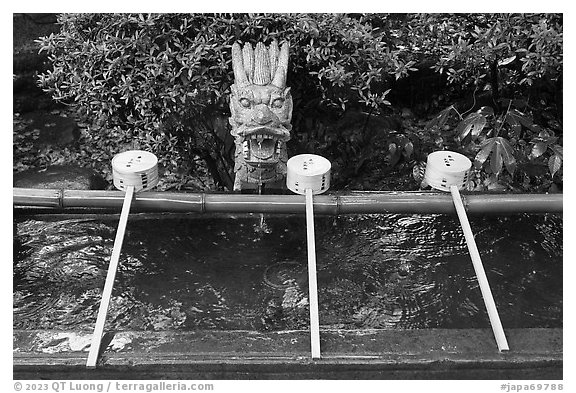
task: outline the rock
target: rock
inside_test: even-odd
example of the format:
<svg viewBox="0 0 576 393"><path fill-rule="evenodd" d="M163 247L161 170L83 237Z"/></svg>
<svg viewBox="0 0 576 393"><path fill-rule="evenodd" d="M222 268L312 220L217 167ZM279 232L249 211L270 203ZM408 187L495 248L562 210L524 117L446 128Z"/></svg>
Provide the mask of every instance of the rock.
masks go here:
<svg viewBox="0 0 576 393"><path fill-rule="evenodd" d="M36 129L40 130L37 142L38 146L54 145L59 146L63 146L71 143L77 141L80 135L80 131L78 126L74 119L44 112L30 112L22 115L22 120L28 123L27 129Z"/></svg>
<svg viewBox="0 0 576 393"><path fill-rule="evenodd" d="M101 190L106 188L108 184L102 176L91 169L70 165L66 165L60 166L56 165L43 169L31 169L13 175L13 186L23 188L58 189L91 190Z"/></svg>

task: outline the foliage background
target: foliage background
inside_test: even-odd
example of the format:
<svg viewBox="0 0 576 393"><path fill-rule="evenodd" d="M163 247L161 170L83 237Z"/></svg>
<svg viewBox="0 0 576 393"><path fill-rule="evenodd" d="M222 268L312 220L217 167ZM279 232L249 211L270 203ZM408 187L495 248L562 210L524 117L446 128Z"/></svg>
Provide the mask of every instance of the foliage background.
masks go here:
<svg viewBox="0 0 576 393"><path fill-rule="evenodd" d="M438 149L450 149L464 153L475 161L475 177L469 188L476 190L554 191L562 188L562 79L563 21L560 14L59 14L60 30L37 40L38 49L47 58L45 70L38 74L38 84L55 99L71 107L83 126L79 149L66 153L71 161L85 163L107 173L111 156L127 148L149 149L162 159L164 188L193 188L230 189L233 145L227 128L229 86L233 81L230 51L233 42L290 41L290 64L288 83L294 95L294 135L289 147L291 154L310 152L325 155L334 163L335 187L369 189L418 188L422 165L428 153ZM198 176L208 180L200 187Z"/></svg>

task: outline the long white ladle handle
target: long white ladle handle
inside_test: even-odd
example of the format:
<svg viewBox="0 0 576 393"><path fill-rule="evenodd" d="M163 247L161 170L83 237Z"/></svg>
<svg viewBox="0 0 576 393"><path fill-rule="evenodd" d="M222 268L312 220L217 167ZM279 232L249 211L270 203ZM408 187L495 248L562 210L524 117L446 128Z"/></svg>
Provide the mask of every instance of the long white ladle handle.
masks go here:
<svg viewBox="0 0 576 393"><path fill-rule="evenodd" d="M509 348L507 341L498 313L492 294L475 240L467 216L458 188L455 186L451 186L450 189L454 203L466 241L480 288L482 294L499 351L507 351Z"/></svg>
<svg viewBox="0 0 576 393"><path fill-rule="evenodd" d="M91 368L95 368L97 363L100 346L107 314L117 269L125 231L131 204L134 193L134 186L127 186L124 200L114 244L101 301L87 361L86 367Z"/></svg>
<svg viewBox="0 0 576 393"><path fill-rule="evenodd" d="M306 189L306 214L307 236L308 271L309 293L310 318L311 346L312 358L317 359L321 357L320 348L319 323L318 308L317 286L316 263L315 241L313 203L313 196L312 189Z"/></svg>

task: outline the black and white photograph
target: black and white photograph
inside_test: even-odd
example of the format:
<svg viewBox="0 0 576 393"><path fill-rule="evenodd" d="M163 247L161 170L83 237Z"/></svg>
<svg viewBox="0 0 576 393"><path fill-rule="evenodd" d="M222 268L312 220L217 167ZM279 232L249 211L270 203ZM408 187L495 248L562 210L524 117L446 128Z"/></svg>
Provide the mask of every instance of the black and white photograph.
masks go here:
<svg viewBox="0 0 576 393"><path fill-rule="evenodd" d="M12 391L94 392L327 390L473 392L570 391L564 366L563 80L563 12L336 12L330 12L13 12L12 127L12 282L11 365L6 371Z"/></svg>

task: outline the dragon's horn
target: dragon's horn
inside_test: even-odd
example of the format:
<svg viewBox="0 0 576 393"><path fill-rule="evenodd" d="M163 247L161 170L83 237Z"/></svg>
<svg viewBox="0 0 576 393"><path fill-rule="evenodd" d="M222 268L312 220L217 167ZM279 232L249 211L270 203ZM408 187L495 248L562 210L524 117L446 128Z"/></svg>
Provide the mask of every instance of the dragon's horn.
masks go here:
<svg viewBox="0 0 576 393"><path fill-rule="evenodd" d="M255 57L253 77L253 83L261 86L269 84L271 80L270 61L267 49L262 42L258 42L255 49Z"/></svg>
<svg viewBox="0 0 576 393"><path fill-rule="evenodd" d="M242 51L238 43L234 43L232 47L232 58L233 62L232 63L234 75L235 83L239 85L244 85L249 83L246 72L243 65L243 58Z"/></svg>
<svg viewBox="0 0 576 393"><path fill-rule="evenodd" d="M251 83L253 79L254 67L254 52L251 44L250 43L246 43L243 48L243 64L248 78Z"/></svg>
<svg viewBox="0 0 576 393"><path fill-rule="evenodd" d="M281 88L285 88L288 65L288 53L289 47L288 43L284 43L281 48L278 58L278 63L272 84L277 87Z"/></svg>
<svg viewBox="0 0 576 393"><path fill-rule="evenodd" d="M277 66L278 64L278 58L279 50L278 45L276 40L273 40L269 47L268 51L270 60L270 78L273 79L275 75Z"/></svg>

